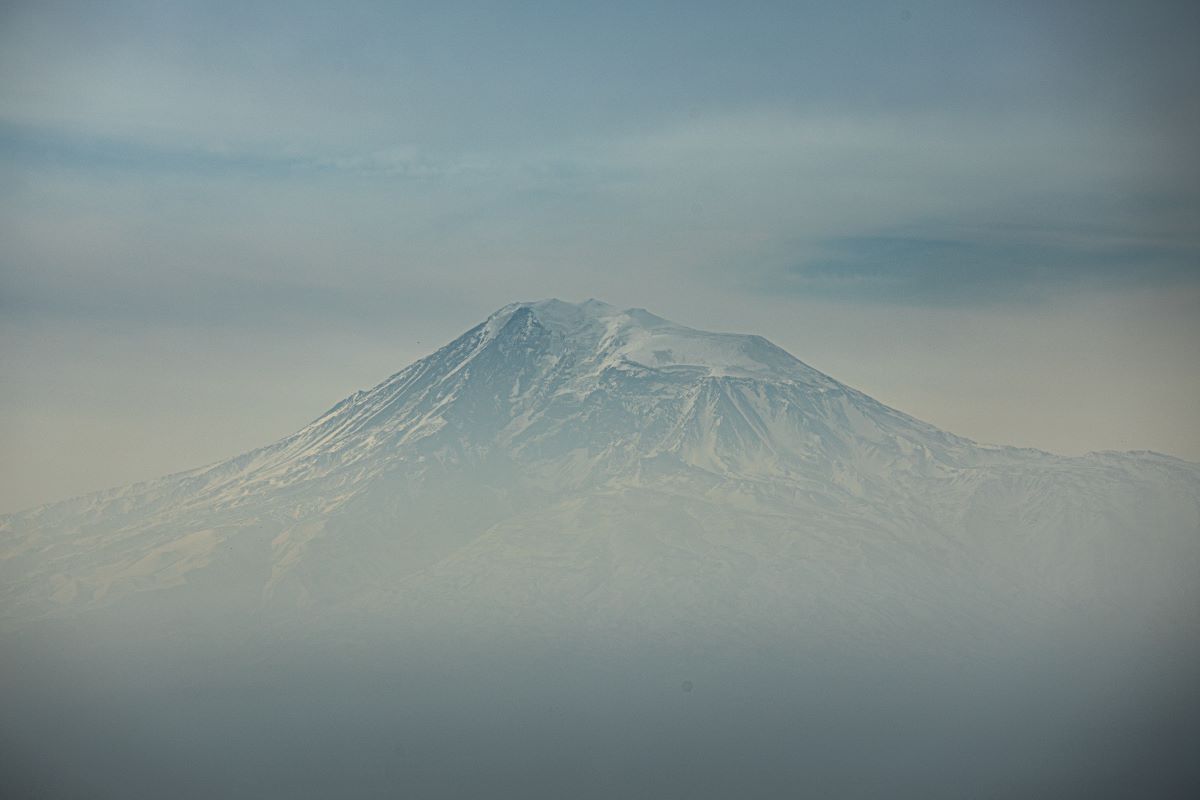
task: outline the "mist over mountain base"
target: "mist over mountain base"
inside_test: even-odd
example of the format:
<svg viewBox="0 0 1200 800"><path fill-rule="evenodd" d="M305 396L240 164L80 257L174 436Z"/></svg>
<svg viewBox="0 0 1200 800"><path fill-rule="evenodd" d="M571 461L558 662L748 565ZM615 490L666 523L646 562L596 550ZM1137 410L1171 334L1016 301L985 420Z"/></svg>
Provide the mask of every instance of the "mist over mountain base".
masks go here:
<svg viewBox="0 0 1200 800"><path fill-rule="evenodd" d="M133 630L127 618L50 627L4 638L2 673L5 713L0 728L0 773L6 796L58 798L359 797L726 797L939 798L1188 797L1200 786L1200 694L1192 673L1199 654L1192 620L1164 621L1157 631L1107 631L1103 637L1064 630L1024 646L1007 639L984 659L935 638L914 647L898 629L895 640L813 645L802 640L750 642L734 634L668 643L637 638L532 637L517 627L500 628L482 639L448 625L438 636L396 630L383 620L345 619L342 634L245 626L241 637L154 629L150 614Z"/></svg>

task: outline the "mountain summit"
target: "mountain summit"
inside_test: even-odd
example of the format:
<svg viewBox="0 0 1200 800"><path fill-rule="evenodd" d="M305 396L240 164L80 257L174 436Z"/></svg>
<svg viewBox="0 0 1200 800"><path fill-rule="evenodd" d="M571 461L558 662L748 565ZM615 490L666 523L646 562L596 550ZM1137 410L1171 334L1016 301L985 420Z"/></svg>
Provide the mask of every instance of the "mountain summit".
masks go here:
<svg viewBox="0 0 1200 800"><path fill-rule="evenodd" d="M556 342L596 369L625 365L665 369L674 367L691 368L711 376L733 376L783 380L829 380L759 336L703 332L673 323L641 309L621 310L593 298L579 305L552 299L540 302L511 304L494 313L484 324L486 342L503 333L516 336L545 333L555 338Z"/></svg>
<svg viewBox="0 0 1200 800"><path fill-rule="evenodd" d="M723 476L808 478L823 481L863 477L869 485L886 463L921 470L940 458L956 463L985 451L882 405L806 365L760 336L708 333L675 324L640 309L621 310L593 299L577 305L552 300L508 305L454 341L369 390L352 395L292 437L238 460L237 482L265 480L275 484L310 481L353 468L358 489L366 475L400 469L412 472L412 463L479 467L496 463L529 488L625 478L651 463Z"/></svg>
<svg viewBox="0 0 1200 800"><path fill-rule="evenodd" d="M507 305L450 343L368 390L354 393L292 436L216 465L3 517L0 521L3 614L8 625L81 614L121 614L134 607L206 609L246 619L329 619L365 612L412 624L452 624L489 631L497 619L548 632L567 625L618 631L754 630L782 625L814 635L878 636L900 621L957 620L966 630L1048 617L1082 602L1101 601L1116 610L1180 603L1200 526L1200 471L1195 465L1152 454L1097 454L1072 459L1032 450L978 445L896 411L824 375L761 337L697 331L637 309L551 300Z"/></svg>

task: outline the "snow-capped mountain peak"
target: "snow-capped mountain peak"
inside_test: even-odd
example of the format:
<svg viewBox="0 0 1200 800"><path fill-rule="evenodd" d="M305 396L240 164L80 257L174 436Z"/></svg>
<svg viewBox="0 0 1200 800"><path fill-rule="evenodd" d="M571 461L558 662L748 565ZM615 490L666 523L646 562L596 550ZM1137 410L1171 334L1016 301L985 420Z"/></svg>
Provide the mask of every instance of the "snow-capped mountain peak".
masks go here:
<svg viewBox="0 0 1200 800"><path fill-rule="evenodd" d="M617 620L632 601L640 618L672 627L700 597L716 617L740 627L733 599L797 609L839 593L866 620L884 620L887 612L870 598L904 569L923 575L916 585L1009 580L1044 598L1060 591L1059 569L1028 572L1030 560L1052 559L1090 588L1111 571L1181 570L1186 558L1158 564L1136 536L1140 509L1154 509L1157 548L1192 553L1200 511L1197 466L1131 454L1069 459L1031 450L980 446L896 411L814 370L759 336L692 330L639 309L621 309L592 299L579 304L548 300L507 305L453 341L372 388L354 393L290 437L211 466L0 518L0 606L17 618L99 606L145 591L192 585L236 586L243 602L278 607L364 603L391 609L473 602L516 615L524 602L512 586L549 586L537 613ZM659 596L653 576L678 574L716 583ZM957 558L948 572L926 567Z"/></svg>
<svg viewBox="0 0 1200 800"><path fill-rule="evenodd" d="M816 383L832 381L760 336L706 332L674 323L640 308L622 309L595 299L576 304L551 299L540 301L509 304L491 315L484 325L483 344L498 336L515 319L550 332L559 340L560 346L577 354L594 354L593 363L607 367L626 362L654 369L691 368L713 377L727 376L782 380L801 380Z"/></svg>

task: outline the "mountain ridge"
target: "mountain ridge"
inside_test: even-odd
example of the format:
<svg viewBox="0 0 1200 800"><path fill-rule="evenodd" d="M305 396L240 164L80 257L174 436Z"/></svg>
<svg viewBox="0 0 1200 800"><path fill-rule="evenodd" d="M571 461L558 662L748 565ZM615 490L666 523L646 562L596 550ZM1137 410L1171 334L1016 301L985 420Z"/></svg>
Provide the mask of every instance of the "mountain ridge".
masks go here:
<svg viewBox="0 0 1200 800"><path fill-rule="evenodd" d="M842 595L864 620L878 617L879 586L938 586L946 599L960 592L985 609L985 589L1020 605L1058 607L1080 598L1131 591L1134 573L1163 567L1139 550L1138 531L1152 520L1153 550L1191 553L1200 523L1200 466L1167 457L1127 454L1063 457L1035 450L976 444L897 411L816 370L759 336L696 331L637 309L552 300L507 305L449 343L366 390L355 392L288 437L213 465L0 517L0 574L6 618L58 616L200 592L199 586L219 586L247 612L327 613L350 608L426 608L431 618L465 619L490 605L520 615L671 626L690 617L682 597L705 597L704 607L722 609L722 598L746 597L747 608L795 608ZM667 597L655 586L655 572L689 576ZM558 586L533 603L516 585ZM758 622L713 611L729 628ZM594 574L586 592L563 576ZM465 607L454 585L478 587ZM1080 576L1069 591L1059 583L1064 572ZM707 574L732 558L737 571ZM1190 563L1185 559L1165 568L1173 575ZM1015 601L1007 582L1029 594ZM879 578L901 568L910 577Z"/></svg>
<svg viewBox="0 0 1200 800"><path fill-rule="evenodd" d="M293 433L240 454L164 475L79 494L0 514L0 518L34 513L63 503L75 503L166 480L190 476L230 464L298 437L328 418L332 414L361 398L384 389L422 364L450 350L457 343L479 330L497 332L496 320L506 321L520 309L536 310L567 307L578 310L595 309L610 317L621 315L631 317L639 313L644 314L654 322L675 330L715 337L761 342L772 348L830 384L876 403L874 398L811 367L763 337L750 334L703 331L666 320L641 308L622 309L592 298L576 305L551 297L547 300L514 302L500 308L456 339L389 376L371 387L357 390L343 398ZM1039 448L980 442L952 433L879 402L883 407L925 426L943 432L982 450L1021 452L1060 459L1085 459L1102 455L1136 456L1148 455L1192 466L1197 463L1176 456L1147 449L1118 450L1106 449L1068 456ZM653 364L641 364L645 367L654 368Z"/></svg>

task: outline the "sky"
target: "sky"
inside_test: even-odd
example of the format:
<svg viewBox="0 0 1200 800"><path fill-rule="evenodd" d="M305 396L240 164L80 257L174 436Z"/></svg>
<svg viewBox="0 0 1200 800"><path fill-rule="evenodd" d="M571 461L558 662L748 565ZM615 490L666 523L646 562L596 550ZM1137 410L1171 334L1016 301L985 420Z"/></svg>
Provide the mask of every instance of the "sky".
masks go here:
<svg viewBox="0 0 1200 800"><path fill-rule="evenodd" d="M514 300L600 298L704 329L761 333L817 368L906 412L969 438L1074 454L1103 449L1149 449L1200 461L1200 65L1200 7L1193 3L1040 2L634 3L75 2L0 0L0 512L211 463L293 432L353 390L371 386Z"/></svg>

